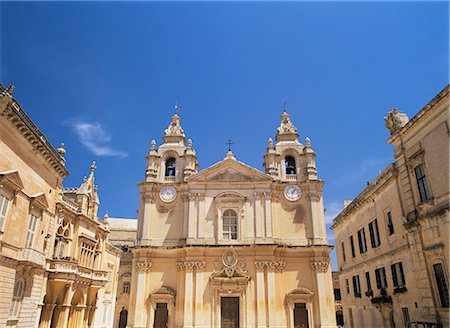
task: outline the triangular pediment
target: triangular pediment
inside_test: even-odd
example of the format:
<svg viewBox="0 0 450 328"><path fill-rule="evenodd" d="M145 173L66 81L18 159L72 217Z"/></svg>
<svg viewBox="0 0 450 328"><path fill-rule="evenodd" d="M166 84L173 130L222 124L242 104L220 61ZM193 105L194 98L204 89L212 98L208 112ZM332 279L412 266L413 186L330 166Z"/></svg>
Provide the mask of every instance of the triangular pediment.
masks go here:
<svg viewBox="0 0 450 328"><path fill-rule="evenodd" d="M245 182L258 182L265 181L269 182L273 180L272 177L246 164L233 159L225 159L225 160L217 163L209 167L188 179L188 182Z"/></svg>
<svg viewBox="0 0 450 328"><path fill-rule="evenodd" d="M9 170L11 171L6 171L0 172L0 183L4 183L8 184L9 189L10 189L14 192L15 192L24 188L24 186L19 174L17 170Z"/></svg>
<svg viewBox="0 0 450 328"><path fill-rule="evenodd" d="M31 206L38 208L42 210L48 208L49 205L45 195L43 192L40 192L31 196L30 197L30 202Z"/></svg>

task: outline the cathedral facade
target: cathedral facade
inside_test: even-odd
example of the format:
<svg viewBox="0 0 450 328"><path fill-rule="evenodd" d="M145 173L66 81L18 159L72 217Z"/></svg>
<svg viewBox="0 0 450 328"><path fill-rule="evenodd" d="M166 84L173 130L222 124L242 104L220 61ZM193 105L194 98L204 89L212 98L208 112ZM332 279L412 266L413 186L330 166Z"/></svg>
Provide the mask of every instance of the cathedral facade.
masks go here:
<svg viewBox="0 0 450 328"><path fill-rule="evenodd" d="M238 161L230 149L223 160L201 171L191 140L187 140L180 124L180 118L176 113L164 133L163 142L158 148L153 140L146 162L145 180L139 184L140 194L136 240L123 255L129 257L125 271L121 265L118 287L127 293L126 302L117 309L115 325L123 327L336 327L330 259L331 246L326 235L322 189L324 182L317 177L315 154L307 137L304 144L299 142L299 135L288 114L283 112L274 143L270 138L264 158L264 172Z"/></svg>

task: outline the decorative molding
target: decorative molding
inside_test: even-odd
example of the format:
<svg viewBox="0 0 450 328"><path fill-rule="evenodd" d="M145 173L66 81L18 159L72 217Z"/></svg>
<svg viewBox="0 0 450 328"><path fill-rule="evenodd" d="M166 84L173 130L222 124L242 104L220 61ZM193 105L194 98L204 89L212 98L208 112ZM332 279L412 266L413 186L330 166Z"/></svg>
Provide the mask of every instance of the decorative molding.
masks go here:
<svg viewBox="0 0 450 328"><path fill-rule="evenodd" d="M269 195L270 195L270 200L274 202L279 202L281 197L281 193L282 194L280 191L276 190L277 191L271 191Z"/></svg>
<svg viewBox="0 0 450 328"><path fill-rule="evenodd" d="M264 193L262 192L254 192L254 196L255 200L261 200L263 196Z"/></svg>
<svg viewBox="0 0 450 328"><path fill-rule="evenodd" d="M315 202L319 202L321 198L322 194L322 192L313 190L310 190L307 195L310 200L311 201Z"/></svg>
<svg viewBox="0 0 450 328"><path fill-rule="evenodd" d="M200 272L204 270L205 266L205 261L190 261L178 260L176 266L177 264L177 270L185 270L189 272L193 272L194 270Z"/></svg>
<svg viewBox="0 0 450 328"><path fill-rule="evenodd" d="M135 265L138 271L141 272L149 272L151 268L152 264L151 262L150 262L146 259L138 259Z"/></svg>
<svg viewBox="0 0 450 328"><path fill-rule="evenodd" d="M265 270L272 272L283 272L283 271L285 267L285 263L284 261L270 260L263 260L261 261L255 261L255 265L258 271L262 271Z"/></svg>
<svg viewBox="0 0 450 328"><path fill-rule="evenodd" d="M324 273L328 271L329 265L330 264L329 259L324 259L320 260L314 259L311 261L311 265L314 270L315 271L317 272Z"/></svg>
<svg viewBox="0 0 450 328"><path fill-rule="evenodd" d="M203 202L205 199L205 193L197 193L198 200L201 202Z"/></svg>
<svg viewBox="0 0 450 328"><path fill-rule="evenodd" d="M188 197L189 201L195 201L195 200L197 196L197 194L195 193L188 193Z"/></svg>
<svg viewBox="0 0 450 328"><path fill-rule="evenodd" d="M157 193L155 192L147 192L142 195L142 198L145 203L155 203L157 198Z"/></svg>

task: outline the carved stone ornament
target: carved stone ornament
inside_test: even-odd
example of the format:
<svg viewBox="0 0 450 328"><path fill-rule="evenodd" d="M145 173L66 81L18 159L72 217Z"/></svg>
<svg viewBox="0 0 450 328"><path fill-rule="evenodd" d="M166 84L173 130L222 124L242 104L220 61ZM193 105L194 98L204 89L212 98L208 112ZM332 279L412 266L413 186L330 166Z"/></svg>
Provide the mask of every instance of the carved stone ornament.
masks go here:
<svg viewBox="0 0 450 328"><path fill-rule="evenodd" d="M322 194L322 193L317 191L311 190L308 192L308 196L310 200L310 201L317 202L319 202L321 198Z"/></svg>
<svg viewBox="0 0 450 328"><path fill-rule="evenodd" d="M142 195L142 198L145 203L155 203L157 196L155 192L147 192Z"/></svg>
<svg viewBox="0 0 450 328"><path fill-rule="evenodd" d="M263 196L263 192L254 192L255 201L256 200L261 200Z"/></svg>
<svg viewBox="0 0 450 328"><path fill-rule="evenodd" d="M168 127L164 132L166 136L169 135L175 135L184 136L184 131L181 127L180 122L180 117L176 114L172 116L172 120Z"/></svg>
<svg viewBox="0 0 450 328"><path fill-rule="evenodd" d="M313 269L317 272L319 272L324 273L328 271L329 264L329 260L313 260L311 263Z"/></svg>
<svg viewBox="0 0 450 328"><path fill-rule="evenodd" d="M247 271L237 266L239 261L237 253L232 249L228 249L223 253L222 258L222 264L223 264L222 268L216 271L211 275L210 280L225 278L230 278L243 279L247 281L251 278L247 275Z"/></svg>
<svg viewBox="0 0 450 328"><path fill-rule="evenodd" d="M290 120L290 116L287 112L283 112L282 116L281 117L282 120L280 125L277 129L277 131L279 134L288 133L297 133L297 130Z"/></svg>
<svg viewBox="0 0 450 328"><path fill-rule="evenodd" d="M136 267L138 271L143 272L149 272L151 268L152 264L152 263L147 261L147 259L139 259L136 263Z"/></svg>
<svg viewBox="0 0 450 328"><path fill-rule="evenodd" d="M284 261L280 261L274 260L276 261L268 260L265 260L261 261L255 261L255 265L258 271L262 271L265 270L273 272L281 272L283 271L285 266L285 262Z"/></svg>
<svg viewBox="0 0 450 328"><path fill-rule="evenodd" d="M180 270L185 270L189 272L195 271L193 270L195 269L197 271L203 271L205 267L205 262L203 261L190 261L178 260L177 263L177 269Z"/></svg>
<svg viewBox="0 0 450 328"><path fill-rule="evenodd" d="M392 110L388 113L387 117L384 118L386 127L389 130L390 134L393 134L408 123L409 119L407 115L403 113L398 112L398 108L392 108Z"/></svg>

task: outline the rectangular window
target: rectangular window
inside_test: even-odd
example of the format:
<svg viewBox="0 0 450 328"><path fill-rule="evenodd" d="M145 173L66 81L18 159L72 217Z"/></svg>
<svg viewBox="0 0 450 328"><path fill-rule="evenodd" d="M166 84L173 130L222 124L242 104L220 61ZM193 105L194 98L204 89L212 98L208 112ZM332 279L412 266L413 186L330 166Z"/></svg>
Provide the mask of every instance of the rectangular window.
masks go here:
<svg viewBox="0 0 450 328"><path fill-rule="evenodd" d="M402 308L402 313L403 317L404 325L405 328L409 328L410 326L410 318L408 308Z"/></svg>
<svg viewBox="0 0 450 328"><path fill-rule="evenodd" d="M354 244L354 241L353 236L350 236L350 240L351 248L352 257L355 258L356 256Z"/></svg>
<svg viewBox="0 0 450 328"><path fill-rule="evenodd" d="M375 220L369 223L369 228L371 243L372 248L375 248L379 246L380 244L379 232L378 227L377 221L375 218Z"/></svg>
<svg viewBox="0 0 450 328"><path fill-rule="evenodd" d="M354 323L353 314L352 308L350 308L348 309L349 317L349 324L350 328L353 328L354 327Z"/></svg>
<svg viewBox="0 0 450 328"><path fill-rule="evenodd" d="M32 214L30 214L29 219L29 223L27 231L26 238L25 248L32 248L34 243L35 234L38 220L38 218Z"/></svg>
<svg viewBox="0 0 450 328"><path fill-rule="evenodd" d="M424 165L422 164L415 168L415 173L418 187L419 191L420 197L421 202L424 202L430 199L430 195L429 191L425 174Z"/></svg>
<svg viewBox="0 0 450 328"><path fill-rule="evenodd" d="M346 257L345 250L344 242L342 242L341 245L342 249L342 253L343 261L344 262L346 261Z"/></svg>
<svg viewBox="0 0 450 328"><path fill-rule="evenodd" d="M368 292L372 290L371 284L370 273L368 272L365 273L366 280L367 290Z"/></svg>
<svg viewBox="0 0 450 328"><path fill-rule="evenodd" d="M395 231L394 230L393 222L391 213L389 210L386 214L386 218L388 233L390 235L394 234Z"/></svg>
<svg viewBox="0 0 450 328"><path fill-rule="evenodd" d="M391 264L391 268L393 283L394 287L403 287L406 285L405 281L404 274L401 261L399 262L392 265Z"/></svg>
<svg viewBox="0 0 450 328"><path fill-rule="evenodd" d="M375 271L377 287L379 289L386 289L387 287L387 280L386 276L385 269L384 267L380 268L375 270Z"/></svg>
<svg viewBox="0 0 450 328"><path fill-rule="evenodd" d="M366 242L365 231L363 227L362 229L358 230L358 234L359 250L360 254L367 252L367 246Z"/></svg>
<svg viewBox="0 0 450 328"><path fill-rule="evenodd" d="M6 221L6 217L10 201L10 200L1 194L0 195L0 231L3 231L4 227L4 222Z"/></svg>
<svg viewBox="0 0 450 328"><path fill-rule="evenodd" d="M348 295L350 292L349 281L350 280L346 279L346 289Z"/></svg>
<svg viewBox="0 0 450 328"><path fill-rule="evenodd" d="M352 277L353 284L354 296L357 297L361 297L361 293L360 280L359 275L357 275Z"/></svg>
<svg viewBox="0 0 450 328"><path fill-rule="evenodd" d="M130 287L130 283L128 282L124 282L123 285L123 293L129 294Z"/></svg>
<svg viewBox="0 0 450 328"><path fill-rule="evenodd" d="M334 288L334 297L336 301L341 300L342 300L341 295L340 289L338 288Z"/></svg>
<svg viewBox="0 0 450 328"><path fill-rule="evenodd" d="M95 246L93 244L89 244L85 242L81 242L80 255L80 257L79 264L84 267L92 267L94 263L94 250Z"/></svg>
<svg viewBox="0 0 450 328"><path fill-rule="evenodd" d="M434 264L433 266L436 282L439 295L441 303L442 308L449 308L450 306L449 295L445 274L443 269L443 265L441 263L437 264Z"/></svg>

